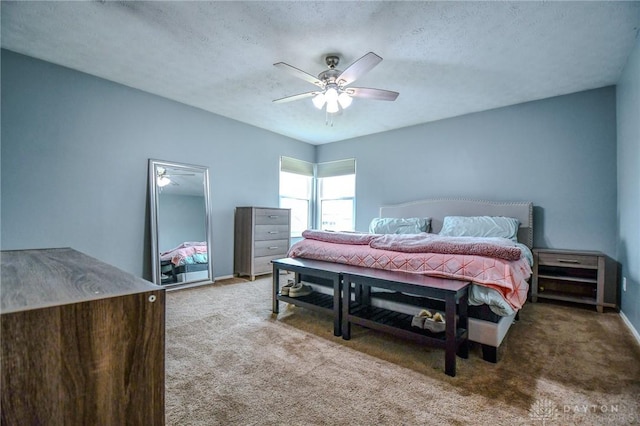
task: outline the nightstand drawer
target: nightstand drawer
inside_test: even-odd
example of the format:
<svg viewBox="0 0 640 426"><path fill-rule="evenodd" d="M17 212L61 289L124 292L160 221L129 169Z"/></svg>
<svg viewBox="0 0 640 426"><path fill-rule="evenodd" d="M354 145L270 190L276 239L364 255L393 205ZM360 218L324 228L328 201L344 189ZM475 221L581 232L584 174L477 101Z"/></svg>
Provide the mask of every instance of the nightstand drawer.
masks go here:
<svg viewBox="0 0 640 426"><path fill-rule="evenodd" d="M598 256L582 255L570 253L538 253L538 263L541 265L548 265L581 268L598 268Z"/></svg>

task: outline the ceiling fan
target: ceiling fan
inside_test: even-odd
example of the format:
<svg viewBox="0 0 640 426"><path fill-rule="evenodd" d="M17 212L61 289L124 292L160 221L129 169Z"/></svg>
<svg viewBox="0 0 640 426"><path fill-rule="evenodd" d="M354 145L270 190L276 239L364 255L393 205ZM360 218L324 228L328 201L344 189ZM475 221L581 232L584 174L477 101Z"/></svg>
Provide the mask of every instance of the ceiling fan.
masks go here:
<svg viewBox="0 0 640 426"><path fill-rule="evenodd" d="M335 114L348 107L354 97L377 100L394 101L400 93L387 90L371 88L353 87L347 87L382 61L382 58L373 52L369 52L342 71L336 68L339 63L339 56L335 54L326 55L325 60L329 69L322 72L316 77L304 71L283 62L274 63L275 66L317 86L319 90L294 95L274 100L273 103L283 103L311 97L314 105L319 109L326 108L326 114Z"/></svg>
<svg viewBox="0 0 640 426"><path fill-rule="evenodd" d="M163 167L158 166L156 170L157 178L157 183L160 188L170 184L178 186L180 184L171 179L171 177L178 176L196 176L192 173L169 173L167 169Z"/></svg>

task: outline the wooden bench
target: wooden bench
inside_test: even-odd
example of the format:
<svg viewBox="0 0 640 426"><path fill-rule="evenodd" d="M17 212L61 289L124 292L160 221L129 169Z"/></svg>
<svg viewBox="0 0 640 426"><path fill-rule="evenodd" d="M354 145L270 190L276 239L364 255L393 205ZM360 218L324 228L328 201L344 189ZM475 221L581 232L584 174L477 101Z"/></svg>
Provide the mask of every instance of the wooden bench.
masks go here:
<svg viewBox="0 0 640 426"><path fill-rule="evenodd" d="M334 316L334 336L341 336L346 340L350 340L350 327L352 323L413 339L428 345L445 349L445 373L454 377L456 373L456 353L463 358L468 358L468 316L467 311L469 282L432 277L398 271L389 271L314 260L285 258L272 261L273 267L273 313L278 314L280 300L315 311L324 312ZM434 333L411 326L412 315L372 306L371 301L371 287L402 292L445 302L445 333ZM300 275L328 280L332 289L332 295L316 292L306 296L293 298L280 294L280 270L296 272L296 281L300 281Z"/></svg>

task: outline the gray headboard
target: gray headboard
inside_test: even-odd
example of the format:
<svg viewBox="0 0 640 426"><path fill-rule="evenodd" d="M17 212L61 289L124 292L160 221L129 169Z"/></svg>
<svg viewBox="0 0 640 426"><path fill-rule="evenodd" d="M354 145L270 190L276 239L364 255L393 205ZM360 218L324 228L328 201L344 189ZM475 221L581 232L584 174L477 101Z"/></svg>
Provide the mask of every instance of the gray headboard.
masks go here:
<svg viewBox="0 0 640 426"><path fill-rule="evenodd" d="M533 202L497 202L481 200L457 199L428 199L380 207L380 217L391 217L395 218L408 217L431 217L431 232L436 233L441 230L444 216L500 216L516 218L520 221L520 227L518 231L518 241L532 248L533 244Z"/></svg>

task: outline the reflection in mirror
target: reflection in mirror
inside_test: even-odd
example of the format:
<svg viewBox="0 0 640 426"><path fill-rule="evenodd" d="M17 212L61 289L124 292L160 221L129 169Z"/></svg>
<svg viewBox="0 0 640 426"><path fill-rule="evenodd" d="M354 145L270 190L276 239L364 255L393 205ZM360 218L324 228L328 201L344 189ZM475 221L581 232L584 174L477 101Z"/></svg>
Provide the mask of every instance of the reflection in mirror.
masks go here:
<svg viewBox="0 0 640 426"><path fill-rule="evenodd" d="M153 282L160 285L171 286L180 286L209 283L213 281L213 272L211 252L212 244L210 229L209 178L207 167L169 162L149 159L149 170L151 229Z"/></svg>

